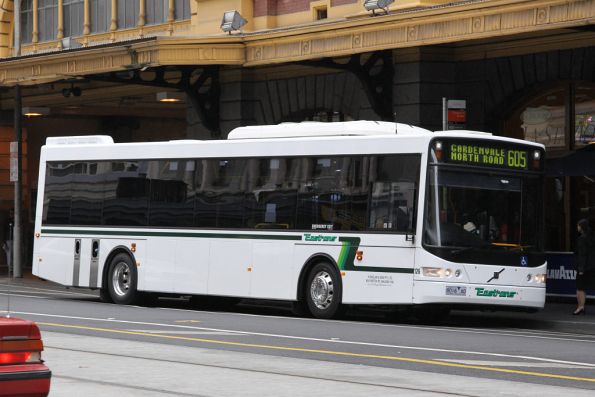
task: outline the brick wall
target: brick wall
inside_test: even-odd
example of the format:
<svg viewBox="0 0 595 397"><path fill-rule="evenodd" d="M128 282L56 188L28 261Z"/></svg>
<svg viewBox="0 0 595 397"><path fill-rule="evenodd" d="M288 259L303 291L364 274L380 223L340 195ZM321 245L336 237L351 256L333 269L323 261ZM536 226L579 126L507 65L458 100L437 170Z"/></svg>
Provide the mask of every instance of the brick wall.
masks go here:
<svg viewBox="0 0 595 397"><path fill-rule="evenodd" d="M270 16L277 15L277 0L254 0L254 8L253 12L255 17L264 16Z"/></svg>
<svg viewBox="0 0 595 397"><path fill-rule="evenodd" d="M333 7L347 4L351 4L359 2L362 2L359 0L331 0L331 6Z"/></svg>

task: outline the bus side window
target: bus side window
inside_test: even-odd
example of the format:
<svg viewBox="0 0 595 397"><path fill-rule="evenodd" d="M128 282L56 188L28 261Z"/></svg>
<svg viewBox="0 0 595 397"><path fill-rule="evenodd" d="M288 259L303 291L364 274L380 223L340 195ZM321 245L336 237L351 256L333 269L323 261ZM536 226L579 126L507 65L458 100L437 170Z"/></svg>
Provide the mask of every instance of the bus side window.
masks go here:
<svg viewBox="0 0 595 397"><path fill-rule="evenodd" d="M370 161L371 166L376 165L376 172L372 174L372 179L377 179L372 182L371 197L369 213L369 228L373 230L382 230L402 232L410 232L414 231L416 203L419 179L420 155L391 155L389 156L378 156L377 161Z"/></svg>

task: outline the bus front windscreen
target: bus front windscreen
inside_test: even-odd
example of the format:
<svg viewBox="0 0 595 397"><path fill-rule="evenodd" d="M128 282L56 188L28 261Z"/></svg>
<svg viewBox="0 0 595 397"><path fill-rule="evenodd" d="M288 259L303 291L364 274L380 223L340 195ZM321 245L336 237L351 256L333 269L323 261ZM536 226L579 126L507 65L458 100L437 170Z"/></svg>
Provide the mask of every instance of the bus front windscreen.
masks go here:
<svg viewBox="0 0 595 397"><path fill-rule="evenodd" d="M539 174L511 173L488 171L469 171L430 165L428 173L428 188L426 194L423 243L427 250L447 260L462 263L492 264L514 266L539 266L543 264L542 233L541 179Z"/></svg>

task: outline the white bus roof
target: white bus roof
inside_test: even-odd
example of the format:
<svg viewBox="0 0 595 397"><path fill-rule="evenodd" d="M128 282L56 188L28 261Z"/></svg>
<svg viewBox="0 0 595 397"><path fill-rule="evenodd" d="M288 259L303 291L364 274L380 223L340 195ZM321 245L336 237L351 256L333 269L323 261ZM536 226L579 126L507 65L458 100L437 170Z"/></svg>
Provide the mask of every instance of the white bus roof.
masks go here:
<svg viewBox="0 0 595 397"><path fill-rule="evenodd" d="M321 122L284 123L277 125L267 125L240 127L231 131L228 136L228 140L249 139L284 138L307 137L342 136L363 136L386 135L406 135L423 133L428 134L432 131L406 124L376 121L350 121L348 122L335 122L331 123Z"/></svg>
<svg viewBox="0 0 595 397"><path fill-rule="evenodd" d="M46 145L50 146L59 145L69 145L100 144L113 144L114 142L111 136L103 135L83 135L79 136L73 136L51 137L46 138Z"/></svg>

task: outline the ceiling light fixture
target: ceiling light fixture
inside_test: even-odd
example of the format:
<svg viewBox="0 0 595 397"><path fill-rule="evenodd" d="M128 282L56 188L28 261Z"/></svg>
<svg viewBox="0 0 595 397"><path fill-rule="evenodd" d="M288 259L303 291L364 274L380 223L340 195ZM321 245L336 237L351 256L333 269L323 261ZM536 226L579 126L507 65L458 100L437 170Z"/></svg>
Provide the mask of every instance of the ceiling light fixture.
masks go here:
<svg viewBox="0 0 595 397"><path fill-rule="evenodd" d="M50 114L50 109L47 107L22 107L22 115L26 116L27 117L36 117L45 116Z"/></svg>
<svg viewBox="0 0 595 397"><path fill-rule="evenodd" d="M185 94L182 92L158 92L156 96L156 97L159 102L170 103L185 101Z"/></svg>

